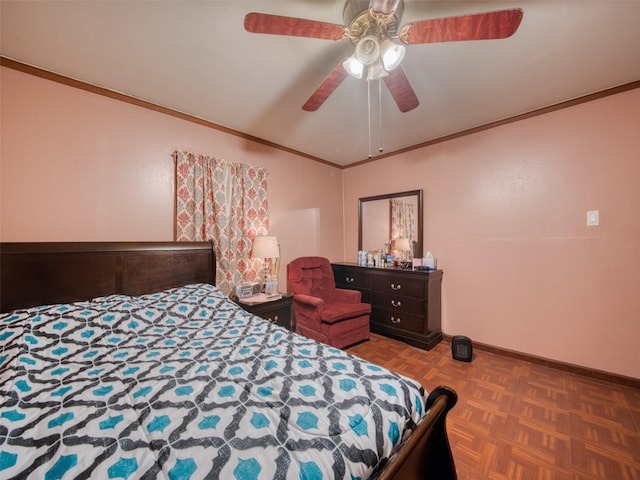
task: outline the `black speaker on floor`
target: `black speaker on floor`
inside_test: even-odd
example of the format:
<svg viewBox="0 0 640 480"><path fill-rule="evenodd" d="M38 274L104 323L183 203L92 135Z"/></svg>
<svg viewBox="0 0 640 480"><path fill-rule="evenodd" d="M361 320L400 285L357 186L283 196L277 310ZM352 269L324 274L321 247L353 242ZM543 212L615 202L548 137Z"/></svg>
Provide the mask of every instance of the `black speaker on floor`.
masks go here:
<svg viewBox="0 0 640 480"><path fill-rule="evenodd" d="M452 337L452 353L453 359L466 362L471 362L472 358L472 346L471 339L465 336L456 335Z"/></svg>

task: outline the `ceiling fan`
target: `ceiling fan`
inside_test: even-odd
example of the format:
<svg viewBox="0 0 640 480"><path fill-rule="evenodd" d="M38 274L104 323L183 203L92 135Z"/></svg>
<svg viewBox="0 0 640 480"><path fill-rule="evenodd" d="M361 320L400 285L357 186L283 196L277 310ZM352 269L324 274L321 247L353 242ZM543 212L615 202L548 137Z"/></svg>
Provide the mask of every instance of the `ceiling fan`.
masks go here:
<svg viewBox="0 0 640 480"><path fill-rule="evenodd" d="M366 69L366 81L377 80L382 78L400 110L405 113L419 106L419 101L400 64L404 56L404 45L473 40L500 39L509 37L517 31L524 12L519 8L464 15L422 20L399 26L404 6L403 0L346 0L343 16L347 26L313 20L253 12L245 15L244 26L248 32L336 40L349 39L355 46L354 54L340 61L313 93L301 108L306 111L316 111L349 74L361 79Z"/></svg>

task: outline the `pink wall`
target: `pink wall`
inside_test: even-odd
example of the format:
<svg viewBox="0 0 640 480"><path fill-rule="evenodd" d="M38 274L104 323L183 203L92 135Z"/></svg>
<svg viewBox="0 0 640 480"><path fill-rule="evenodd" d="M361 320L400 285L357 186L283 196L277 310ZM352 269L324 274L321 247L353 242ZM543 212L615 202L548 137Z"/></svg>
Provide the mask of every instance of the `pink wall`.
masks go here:
<svg viewBox="0 0 640 480"><path fill-rule="evenodd" d="M271 234L278 236L283 251L282 266L299 255L314 254L355 261L357 246L357 201L358 197L423 188L425 198L425 248L432 250L444 272L443 295L443 330L448 334L463 334L483 343L640 379L637 342L640 337L640 307L637 274L640 269L640 135L640 89L345 170L341 170L198 125L1 67L0 241L131 240L169 240L173 238L173 164L170 152L183 148L269 168ZM600 210L601 226L585 227L586 210Z"/></svg>
<svg viewBox="0 0 640 480"><path fill-rule="evenodd" d="M233 161L264 166L269 170L270 234L277 236L281 245L283 265L297 256L315 254L335 259L343 256L342 182L340 169L315 162L235 136L159 113L56 83L7 68L0 68L1 92L0 241L56 241L173 240L174 180L173 150L188 149ZM286 268L281 268L280 282L284 285Z"/></svg>
<svg viewBox="0 0 640 480"><path fill-rule="evenodd" d="M425 201L425 250L431 250L443 271L443 330L450 335L462 334L482 343L640 379L638 344L640 337L640 182L640 89L623 93L345 170L345 256L355 260L357 248L357 201L358 197L423 188ZM586 226L586 210L600 211L600 227ZM384 178L385 182L370 182L374 178Z"/></svg>

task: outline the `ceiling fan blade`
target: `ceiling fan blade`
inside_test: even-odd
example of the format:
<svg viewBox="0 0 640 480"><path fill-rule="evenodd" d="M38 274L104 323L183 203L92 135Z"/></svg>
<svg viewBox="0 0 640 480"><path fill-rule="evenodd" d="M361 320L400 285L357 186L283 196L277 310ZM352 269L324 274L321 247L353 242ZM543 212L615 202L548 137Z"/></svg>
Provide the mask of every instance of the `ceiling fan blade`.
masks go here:
<svg viewBox="0 0 640 480"><path fill-rule="evenodd" d="M272 34L334 40L340 40L346 32L345 26L312 20L253 12L245 15L244 26L246 31L253 33Z"/></svg>
<svg viewBox="0 0 640 480"><path fill-rule="evenodd" d="M393 13L396 9L400 1L401 0L371 0L369 8L374 12L383 14L387 15Z"/></svg>
<svg viewBox="0 0 640 480"><path fill-rule="evenodd" d="M518 8L482 13L424 20L411 23L402 27L399 37L404 44L418 44L473 40L498 39L506 38L514 34L520 25L523 15L523 10Z"/></svg>
<svg viewBox="0 0 640 480"><path fill-rule="evenodd" d="M316 111L335 90L346 77L348 74L343 66L343 62L346 58L339 62L337 66L333 70L323 81L302 107L303 110L308 111Z"/></svg>
<svg viewBox="0 0 640 480"><path fill-rule="evenodd" d="M390 72L388 76L384 77L384 81L387 87L399 108L401 112L407 112L414 109L419 105L419 101L403 70L399 66Z"/></svg>

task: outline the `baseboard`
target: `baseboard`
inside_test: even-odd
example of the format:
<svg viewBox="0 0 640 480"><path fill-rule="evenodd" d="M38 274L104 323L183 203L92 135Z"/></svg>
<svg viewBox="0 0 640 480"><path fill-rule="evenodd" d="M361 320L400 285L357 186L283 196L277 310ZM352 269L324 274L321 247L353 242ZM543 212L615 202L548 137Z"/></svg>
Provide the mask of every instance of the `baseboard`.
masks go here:
<svg viewBox="0 0 640 480"><path fill-rule="evenodd" d="M496 354L501 355L560 370L575 374L581 375L595 379L601 380L640 389L640 379L589 368L536 356L473 341L472 342L474 350L481 350ZM450 344L453 336L443 333L443 340Z"/></svg>

